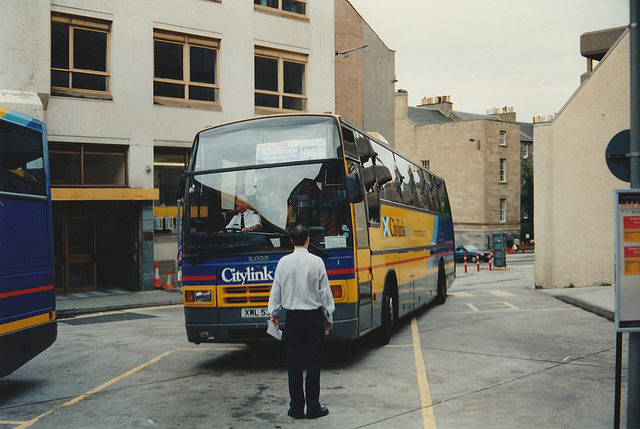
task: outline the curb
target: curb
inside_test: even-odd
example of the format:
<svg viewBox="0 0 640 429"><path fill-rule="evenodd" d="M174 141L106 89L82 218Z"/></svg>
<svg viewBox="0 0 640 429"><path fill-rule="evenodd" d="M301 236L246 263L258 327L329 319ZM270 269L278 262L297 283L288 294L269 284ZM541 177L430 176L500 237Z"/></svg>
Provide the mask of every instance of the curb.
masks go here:
<svg viewBox="0 0 640 429"><path fill-rule="evenodd" d="M182 294L176 294L176 296L162 299L154 299L147 301L138 301L132 300L115 303L101 303L91 302L91 298L86 299L86 304L74 306L63 308L58 307L56 311L56 319L65 319L72 318L77 316L95 313L144 308L149 307L155 307L177 305L183 304Z"/></svg>
<svg viewBox="0 0 640 429"><path fill-rule="evenodd" d="M575 297L576 296L562 295L554 295L554 297L562 301L607 319L611 321L615 321L615 312L608 310Z"/></svg>

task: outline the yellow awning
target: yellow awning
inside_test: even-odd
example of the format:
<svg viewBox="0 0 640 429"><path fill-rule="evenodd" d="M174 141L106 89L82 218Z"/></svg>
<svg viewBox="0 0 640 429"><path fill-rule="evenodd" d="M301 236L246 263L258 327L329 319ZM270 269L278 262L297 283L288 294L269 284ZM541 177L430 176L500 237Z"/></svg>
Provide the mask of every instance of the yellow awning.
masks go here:
<svg viewBox="0 0 640 429"><path fill-rule="evenodd" d="M135 188L51 188L52 201L120 201L143 200L155 200L159 199L159 189L153 188L149 189Z"/></svg>

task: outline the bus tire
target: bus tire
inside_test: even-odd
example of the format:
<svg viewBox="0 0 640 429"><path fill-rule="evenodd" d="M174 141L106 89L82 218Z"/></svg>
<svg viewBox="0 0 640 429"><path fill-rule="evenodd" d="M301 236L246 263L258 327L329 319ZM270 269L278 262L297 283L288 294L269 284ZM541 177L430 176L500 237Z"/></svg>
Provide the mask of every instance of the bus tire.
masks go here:
<svg viewBox="0 0 640 429"><path fill-rule="evenodd" d="M444 267L444 263L441 259L439 266L437 282L437 295L434 301L436 305L441 305L445 303L447 298L447 282L446 273Z"/></svg>
<svg viewBox="0 0 640 429"><path fill-rule="evenodd" d="M383 298L382 306L382 310L381 325L378 331L378 343L381 345L386 345L390 342L391 336L392 327L394 323L394 300L392 295L386 292L385 291Z"/></svg>

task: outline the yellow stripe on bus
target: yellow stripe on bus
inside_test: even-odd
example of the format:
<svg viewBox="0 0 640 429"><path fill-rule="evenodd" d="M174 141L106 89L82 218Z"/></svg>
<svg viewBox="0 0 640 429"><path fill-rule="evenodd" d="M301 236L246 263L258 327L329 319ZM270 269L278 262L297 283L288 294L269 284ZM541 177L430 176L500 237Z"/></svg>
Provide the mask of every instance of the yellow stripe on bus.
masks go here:
<svg viewBox="0 0 640 429"><path fill-rule="evenodd" d="M8 323L0 325L0 335L2 335L19 330L28 328L45 323L55 320L55 312L47 312L47 313L36 316L31 317Z"/></svg>

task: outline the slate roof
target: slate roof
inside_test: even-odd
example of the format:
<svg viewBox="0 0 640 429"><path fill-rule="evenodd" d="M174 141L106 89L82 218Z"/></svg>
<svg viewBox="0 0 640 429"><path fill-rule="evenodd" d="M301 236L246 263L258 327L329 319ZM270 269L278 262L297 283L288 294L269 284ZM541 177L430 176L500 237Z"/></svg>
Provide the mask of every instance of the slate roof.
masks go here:
<svg viewBox="0 0 640 429"><path fill-rule="evenodd" d="M408 119L416 125L425 125L445 123L461 121L486 120L495 121L500 121L499 117L492 115L486 115L454 111L451 118L447 117L437 110L423 107L408 107ZM533 124L521 122L518 122L521 128L521 134L520 138L522 142L533 142Z"/></svg>
<svg viewBox="0 0 640 429"><path fill-rule="evenodd" d="M425 125L461 121L484 120L489 120L498 121L499 119L495 116L453 111L452 114L452 118L447 117L437 110L423 107L408 107L408 119L417 125Z"/></svg>
<svg viewBox="0 0 640 429"><path fill-rule="evenodd" d="M417 125L423 125L432 124L453 122L453 120L445 116L437 110L433 109L422 108L416 107L408 107L408 119L412 122Z"/></svg>
<svg viewBox="0 0 640 429"><path fill-rule="evenodd" d="M521 141L524 142L533 142L533 124L529 123L518 122L520 126L521 130Z"/></svg>

